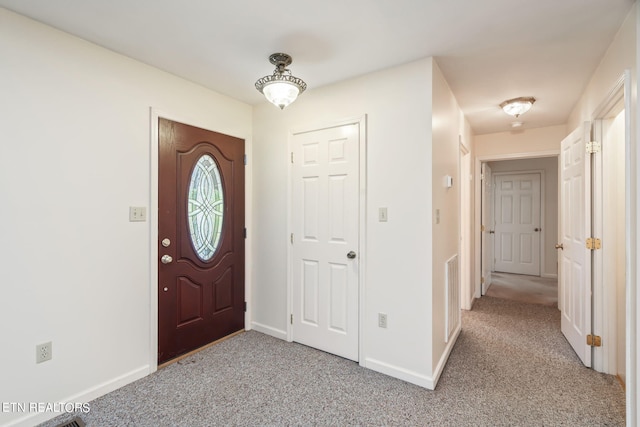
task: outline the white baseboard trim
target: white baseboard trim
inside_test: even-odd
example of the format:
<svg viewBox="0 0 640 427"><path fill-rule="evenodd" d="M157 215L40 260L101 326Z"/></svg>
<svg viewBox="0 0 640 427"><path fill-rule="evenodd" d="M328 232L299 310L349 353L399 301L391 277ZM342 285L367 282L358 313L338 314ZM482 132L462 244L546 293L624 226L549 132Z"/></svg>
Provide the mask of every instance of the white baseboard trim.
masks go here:
<svg viewBox="0 0 640 427"><path fill-rule="evenodd" d="M435 383L431 377L409 370L402 368L373 359L366 357L364 366L367 368L381 373L431 390L435 390Z"/></svg>
<svg viewBox="0 0 640 427"><path fill-rule="evenodd" d="M434 375L430 376L425 375L370 358L366 358L363 366L367 368L416 385L426 388L430 390L434 390L441 375L452 350L458 338L462 328L459 325L446 347L435 369Z"/></svg>
<svg viewBox="0 0 640 427"><path fill-rule="evenodd" d="M458 338L461 331L461 325L458 325L452 337L448 342L446 347L435 369L434 374L434 388L436 384L437 384L452 350Z"/></svg>
<svg viewBox="0 0 640 427"><path fill-rule="evenodd" d="M254 330L286 341L287 339L287 332L265 325L261 324L257 322L252 322L250 327Z"/></svg>
<svg viewBox="0 0 640 427"><path fill-rule="evenodd" d="M150 367L146 365L130 372L108 381L102 383L88 389L75 395L62 399L60 403L86 403L133 382L150 374ZM29 427L42 423L63 414L65 412L43 412L41 413L32 413L18 419L12 421L4 426ZM45 402L48 403L55 403L53 402Z"/></svg>
<svg viewBox="0 0 640 427"><path fill-rule="evenodd" d="M558 279L558 275L556 274L541 274L541 277L544 278Z"/></svg>

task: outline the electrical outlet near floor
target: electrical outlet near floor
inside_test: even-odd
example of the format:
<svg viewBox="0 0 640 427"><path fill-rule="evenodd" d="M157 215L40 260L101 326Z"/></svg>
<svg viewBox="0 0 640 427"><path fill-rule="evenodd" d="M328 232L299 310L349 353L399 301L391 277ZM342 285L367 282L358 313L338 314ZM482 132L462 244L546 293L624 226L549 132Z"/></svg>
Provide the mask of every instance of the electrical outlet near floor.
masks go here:
<svg viewBox="0 0 640 427"><path fill-rule="evenodd" d="M52 359L52 342L49 342L37 345L36 346L36 363L41 363Z"/></svg>
<svg viewBox="0 0 640 427"><path fill-rule="evenodd" d="M387 314L383 313L378 313L378 326L381 328L387 328Z"/></svg>

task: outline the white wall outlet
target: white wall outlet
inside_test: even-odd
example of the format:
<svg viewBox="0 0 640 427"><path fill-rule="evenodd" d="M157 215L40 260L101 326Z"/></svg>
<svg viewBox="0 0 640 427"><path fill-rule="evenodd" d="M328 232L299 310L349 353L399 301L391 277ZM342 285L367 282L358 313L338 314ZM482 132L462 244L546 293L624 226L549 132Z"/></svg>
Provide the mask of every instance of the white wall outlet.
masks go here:
<svg viewBox="0 0 640 427"><path fill-rule="evenodd" d="M387 314L383 313L378 313L378 326L381 328L387 328Z"/></svg>
<svg viewBox="0 0 640 427"><path fill-rule="evenodd" d="M131 206L129 209L129 221L132 222L142 222L146 221L147 217L146 211L146 207L137 207Z"/></svg>
<svg viewBox="0 0 640 427"><path fill-rule="evenodd" d="M52 359L52 342L48 342L46 343L40 344L36 346L36 363L41 363Z"/></svg>

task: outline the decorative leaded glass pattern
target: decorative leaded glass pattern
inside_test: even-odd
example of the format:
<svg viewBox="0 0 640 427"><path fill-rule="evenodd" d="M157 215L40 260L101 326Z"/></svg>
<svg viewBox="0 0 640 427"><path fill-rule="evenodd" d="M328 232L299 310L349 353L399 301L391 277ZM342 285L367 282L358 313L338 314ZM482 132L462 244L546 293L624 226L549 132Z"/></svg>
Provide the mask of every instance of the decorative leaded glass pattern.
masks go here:
<svg viewBox="0 0 640 427"><path fill-rule="evenodd" d="M206 262L212 259L220 242L224 217L224 197L221 177L215 160L209 155L205 153L197 162L192 173L188 190L187 210L189 227L191 241L196 253L201 260Z"/></svg>

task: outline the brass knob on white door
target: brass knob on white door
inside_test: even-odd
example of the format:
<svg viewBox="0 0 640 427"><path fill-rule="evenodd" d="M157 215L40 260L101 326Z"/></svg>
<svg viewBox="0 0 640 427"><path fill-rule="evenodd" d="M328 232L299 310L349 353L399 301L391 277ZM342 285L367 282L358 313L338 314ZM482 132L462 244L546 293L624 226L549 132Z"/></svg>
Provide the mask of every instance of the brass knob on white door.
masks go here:
<svg viewBox="0 0 640 427"><path fill-rule="evenodd" d="M556 244L555 247L556 249L560 249L562 250L564 249L563 244Z"/></svg>
<svg viewBox="0 0 640 427"><path fill-rule="evenodd" d="M172 262L173 260L171 256L167 255L163 255L161 258L161 262L164 264L168 264Z"/></svg>

